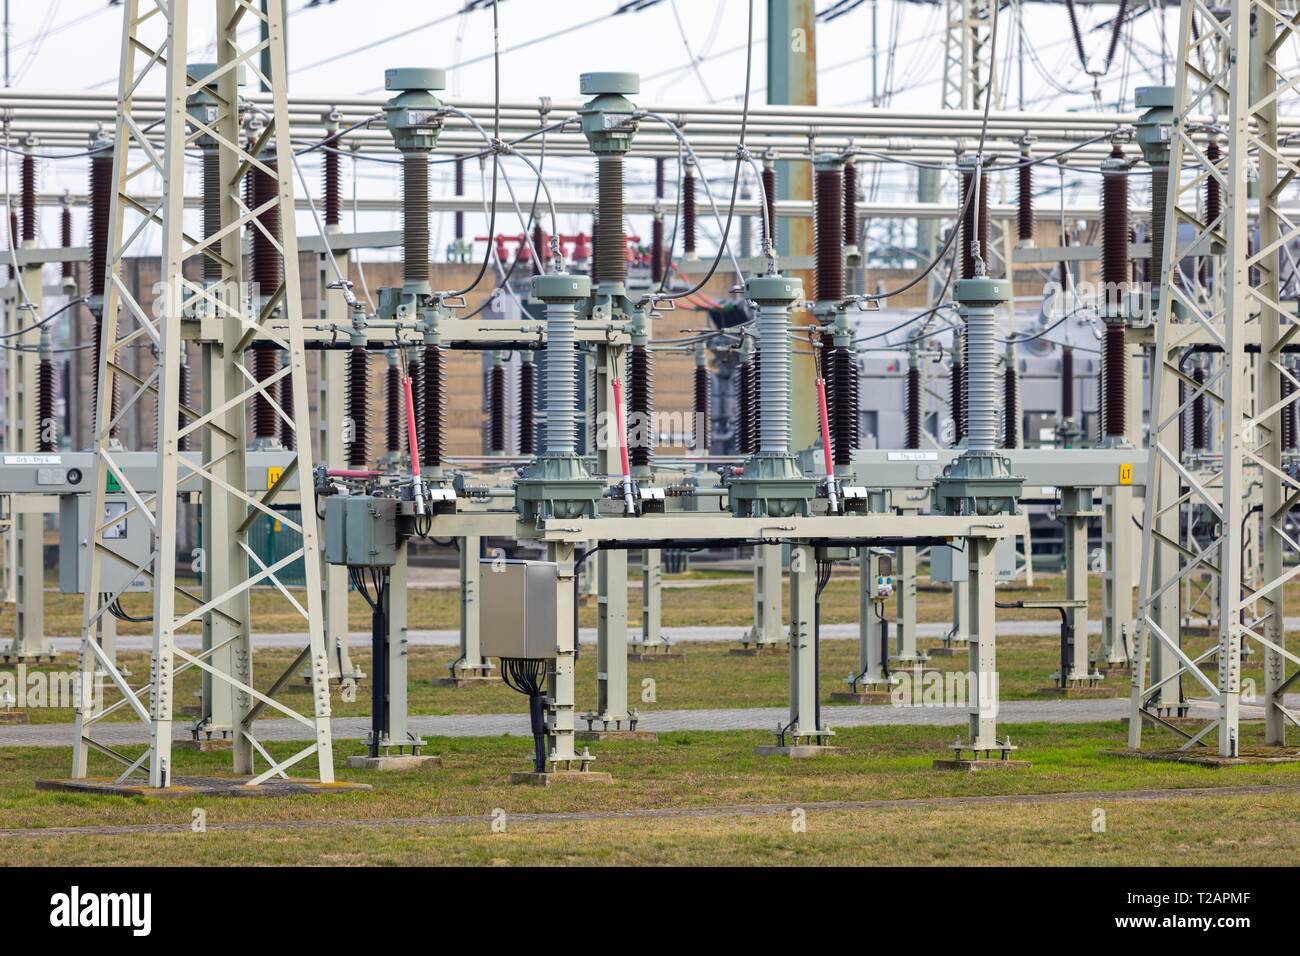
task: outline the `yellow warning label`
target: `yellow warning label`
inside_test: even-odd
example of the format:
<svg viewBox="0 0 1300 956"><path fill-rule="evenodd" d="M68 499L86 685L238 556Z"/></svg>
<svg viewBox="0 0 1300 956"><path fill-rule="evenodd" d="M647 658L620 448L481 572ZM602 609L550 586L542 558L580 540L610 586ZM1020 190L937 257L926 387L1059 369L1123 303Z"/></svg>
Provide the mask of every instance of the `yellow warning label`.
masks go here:
<svg viewBox="0 0 1300 956"><path fill-rule="evenodd" d="M1133 464L1119 464L1119 484L1124 485L1128 485L1132 484L1133 474Z"/></svg>
<svg viewBox="0 0 1300 956"><path fill-rule="evenodd" d="M278 466L269 466L267 469L267 489L272 488L281 477L283 472L283 468ZM1122 469L1130 466L1121 466L1121 477L1123 474Z"/></svg>

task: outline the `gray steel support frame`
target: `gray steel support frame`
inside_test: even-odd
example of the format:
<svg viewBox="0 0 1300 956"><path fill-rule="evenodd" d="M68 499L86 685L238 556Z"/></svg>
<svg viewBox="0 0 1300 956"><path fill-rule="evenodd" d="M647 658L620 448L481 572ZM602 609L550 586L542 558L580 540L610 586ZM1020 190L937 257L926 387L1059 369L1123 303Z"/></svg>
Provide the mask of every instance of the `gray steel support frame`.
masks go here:
<svg viewBox="0 0 1300 956"><path fill-rule="evenodd" d="M633 634L631 646L641 653L648 653L657 648L667 648L669 643L662 632L662 551L658 549L648 549L641 552L641 572L642 592L641 629Z"/></svg>
<svg viewBox="0 0 1300 956"><path fill-rule="evenodd" d="M995 555L996 541L984 539L966 539L971 600L970 615L971 631L968 646L967 692L969 705L968 736L960 747L977 753L1003 749L996 736L998 704L998 675L996 663L996 564Z"/></svg>
<svg viewBox="0 0 1300 956"><path fill-rule="evenodd" d="M879 604L874 598L876 580L880 574L881 556L872 550L863 548L859 561L859 635L858 642L859 656L857 673L850 681L850 687L855 691L860 688L878 689L887 686L888 682L882 663L886 649L882 650L882 617Z"/></svg>
<svg viewBox="0 0 1300 956"><path fill-rule="evenodd" d="M340 350L324 350L319 353L318 379L319 449L325 464L340 467L345 463L346 447L343 423L346 418L346 353ZM349 648L349 578L346 566L325 564L323 568L325 623L325 642L329 658L329 677L335 681L358 681L366 676L352 660ZM334 267L329 266L324 252L319 256L318 289L323 290L323 320L334 328L347 328L351 318L343 289L330 286L335 275L348 275L349 257L347 251L333 251ZM328 237L342 235L341 226L325 226Z"/></svg>
<svg viewBox="0 0 1300 956"><path fill-rule="evenodd" d="M1092 669L1088 646L1088 531L1089 514L1062 513L1066 571L1065 596L1067 601L1083 601L1081 606L1066 608L1066 619L1073 629L1074 645L1068 674L1064 675L1061 687L1098 680L1101 676Z"/></svg>
<svg viewBox="0 0 1300 956"><path fill-rule="evenodd" d="M547 547L547 559L559 565L555 612L556 616L557 652L553 667L548 676L547 725L546 747L548 764L554 769L565 763L565 769L580 757L575 750L575 589L574 571L575 547L572 542L551 542Z"/></svg>
<svg viewBox="0 0 1300 956"><path fill-rule="evenodd" d="M819 718L818 682L817 665L818 658L815 619L816 589L816 564L813 546L793 541L790 547L790 608L791 618L789 668L789 721L781 735L796 744L803 743L824 744L833 733Z"/></svg>
<svg viewBox="0 0 1300 956"><path fill-rule="evenodd" d="M10 503L14 511L8 551L14 606L14 638L0 653L0 663L13 663L52 660L55 654L45 633L44 606L44 511L27 507L10 496ZM39 361L35 348L39 341L40 330L32 329L8 342L25 347L25 351L7 351L5 405L6 437L5 450L12 453L36 453L41 424L37 419L37 376ZM43 316L43 289L40 264L24 266L21 271L22 284L31 307L24 305L15 284L12 298L5 308L6 333L11 335L21 328L32 325ZM23 242L23 247L32 248L35 242Z"/></svg>
<svg viewBox="0 0 1300 956"><path fill-rule="evenodd" d="M1102 498L1103 518L1102 524L1104 570L1102 576L1102 631L1097 662L1101 667L1121 667L1128 664L1134 625L1133 582L1135 578L1135 558L1133 521L1135 501L1132 487L1115 486L1104 490Z"/></svg>
<svg viewBox="0 0 1300 956"><path fill-rule="evenodd" d="M1282 350L1298 330L1295 315L1280 305L1281 249L1300 235L1285 205L1293 201L1298 166L1279 152L1279 101L1293 105L1297 78L1288 51L1300 32L1296 4L1235 0L1213 9L1197 0L1182 4L1176 56L1177 65L1165 235L1192 234L1190 249L1222 259L1214 264L1219 294L1209 302L1180 269L1172 242L1166 245L1163 294L1155 320L1155 369L1152 376L1150 461L1128 742L1133 749L1142 746L1143 714L1177 701L1178 685L1187 677L1217 709L1216 719L1186 737L1181 749L1193 748L1212 735L1221 757L1239 755L1242 645L1248 638L1265 648L1265 741L1282 745L1286 721L1298 722L1284 704L1286 662L1300 665L1300 659L1285 646L1281 594L1296 569L1283 570L1283 553L1300 551L1280 525L1300 497L1300 483L1281 469L1281 416L1297 398L1282 399ZM1177 602L1181 581L1191 573L1218 578L1220 606L1216 646L1193 661L1181 648ZM1192 474L1183 466L1176 438L1179 428L1178 382L1187 384L1187 404L1203 395L1221 417L1225 439L1221 457ZM1222 359L1199 387L1178 368L1180 346L1201 331L1222 345ZM1261 574L1255 582L1245 552L1250 486L1263 480ZM1209 159L1196 120L1216 101L1226 102L1227 122L1223 129L1224 159ZM1204 546L1185 540L1178 518L1183 507L1207 507L1217 520L1217 537ZM1218 218L1205 223L1197 201L1210 178L1219 183L1224 201ZM1253 366L1247 355L1251 313L1257 311L1259 351ZM1212 652L1218 659L1217 681L1204 676L1199 663ZM1248 207L1258 201L1258 239L1253 244ZM1152 669L1149 685L1142 665L1150 653Z"/></svg>
<svg viewBox="0 0 1300 956"><path fill-rule="evenodd" d="M266 306L250 311L241 294L241 229L261 227L262 212L294 209L294 167L287 102L283 5L270 3L264 11L248 0L216 0L218 69L196 82L188 76L190 0L124 1L106 283L94 441L96 457L92 514L102 516L107 476L112 473L133 505L128 514L148 520L159 544L143 566L116 553L99 523L91 530L91 557L81 648L83 666L93 657L123 698L99 713L78 707L71 774L85 777L91 750L124 764L119 782L146 768L150 787L171 784L175 676L195 667L212 677L232 698L233 769L256 786L315 756L317 780L334 781L327 654L324 642L320 552L312 481L313 463L296 229L288 228L279 244L283 280L278 288L261 290ZM148 573L153 585L153 644L150 683L132 688L94 640L99 622L118 595L102 593L101 580L106 560ZM218 514L230 534L218 539L231 553L229 588L197 594L178 581L175 548L179 495L203 487L205 510ZM253 585L268 583L304 618L307 647L264 692L253 686L248 600ZM156 492L141 494L117 464L110 436L114 421L108 398L117 379L126 386L118 419L133 412L144 396L156 396L158 404ZM257 494L247 488L243 429L233 424L257 398L269 403L300 437L289 465L271 488ZM226 404L211 410L187 409L178 400L184 316L205 308L216 310L222 335L213 339L213 380L226 383ZM220 228L209 240L195 239L184 232L185 149L203 136L216 140L222 181ZM161 227L162 296L154 311L135 300L121 278L122 263L152 226ZM134 761L94 741L94 725L110 712L125 707L150 728L149 746ZM248 528L264 513L303 535L301 548L251 574L248 561L263 564L247 542ZM268 707L300 723L312 742L285 758L273 758L254 734L256 718ZM237 73L241 68L258 74L270 91L263 126L246 145L241 142ZM157 77L164 82L162 146L150 143L136 113L136 93ZM288 360L278 374L260 383L248 379L243 352L258 337L286 351ZM184 627L218 616L230 638L195 656L177 646L176 636ZM237 183L251 166L275 176L278 194L256 210L245 206ZM311 714L302 715L275 698L304 661L312 667ZM141 378L126 372L123 355L142 342L157 347L158 366ZM205 255L221 264L222 284L211 289L186 277L186 263ZM293 474L300 478L301 524L273 510ZM301 601L284 586L277 573L299 559L304 563L305 593ZM188 114L187 99L207 87L215 102L214 116ZM155 176L164 184L161 203L142 204L133 193ZM197 463L178 451L180 436L200 433L204 457ZM234 647L233 669L223 670L212 657L224 647ZM240 28L261 21L267 40L241 38ZM294 399L292 416L278 401L280 383L287 381ZM276 170L271 171L256 156L274 141ZM182 429L175 410L184 411L189 421ZM257 70L263 53L271 73ZM280 322L273 328L269 318L278 308ZM255 773L257 756L266 768Z"/></svg>
<svg viewBox="0 0 1300 956"><path fill-rule="evenodd" d="M918 589L917 571L918 565L917 547L904 545L894 549L894 578L896 615L895 628L896 653L890 659L904 666L910 666L928 660L928 654L918 650L918 630L917 611ZM918 513L917 509L905 506L898 508L899 514L912 517Z"/></svg>
<svg viewBox="0 0 1300 956"><path fill-rule="evenodd" d="M788 637L783 621L782 544L763 544L753 548L753 624L744 634L741 641L744 647L761 647L777 646L787 643Z"/></svg>
<svg viewBox="0 0 1300 956"><path fill-rule="evenodd" d="M408 587L408 538L398 537L396 561L389 571L387 618L388 657L387 662L388 687L384 691L388 696L388 737L380 742L381 749L409 747L418 750L425 742L409 730L408 693L408 663L409 653L407 599ZM375 686L375 694L382 690Z"/></svg>
<svg viewBox="0 0 1300 956"><path fill-rule="evenodd" d="M627 551L610 549L599 551L594 559L597 567L597 708L583 718L618 727L636 716L629 713L627 685L628 625ZM621 345L603 343L597 346L595 368L596 385L597 469L600 474L610 476L621 473L621 459L614 422L615 405L613 388L614 370L626 368L626 349Z"/></svg>
<svg viewBox="0 0 1300 956"><path fill-rule="evenodd" d="M494 668L490 660L481 654L480 615L480 559L482 555L482 535L467 535L459 539L460 543L458 558L460 594L459 603L459 635L460 657L451 665L451 675L453 679L463 676L488 676Z"/></svg>

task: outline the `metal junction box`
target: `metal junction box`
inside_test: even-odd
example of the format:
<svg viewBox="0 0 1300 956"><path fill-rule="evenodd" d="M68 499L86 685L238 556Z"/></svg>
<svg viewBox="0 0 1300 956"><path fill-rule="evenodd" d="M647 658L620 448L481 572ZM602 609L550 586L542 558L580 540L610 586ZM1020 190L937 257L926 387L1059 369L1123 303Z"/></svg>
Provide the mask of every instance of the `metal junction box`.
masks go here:
<svg viewBox="0 0 1300 956"><path fill-rule="evenodd" d="M950 583L964 578L968 560L968 556L965 550L942 545L931 547L930 555L931 567L930 580L935 583ZM997 581L1006 581L1014 579L1017 567L1016 537L1009 536L998 539L994 551ZM958 577L959 572L963 574L963 578Z"/></svg>
<svg viewBox="0 0 1300 956"><path fill-rule="evenodd" d="M134 507L126 495L106 495L104 506L104 541L106 546L132 564L105 555L101 568L100 589L105 592L129 591L140 592L151 590L149 575L144 571L133 575L136 565L147 565L153 549L153 532L148 520L138 512L108 524L113 517L127 514ZM95 527L91 517L94 496L86 494L65 494L59 496L59 585L62 593L84 593L89 577L91 540Z"/></svg>
<svg viewBox="0 0 1300 956"><path fill-rule="evenodd" d="M396 563L398 548L398 518L400 502L396 499L362 495L329 497L325 502L325 554L327 563L355 567L391 567Z"/></svg>
<svg viewBox="0 0 1300 956"><path fill-rule="evenodd" d="M557 655L557 587L558 565L552 562L483 560L480 564L481 650L482 656L533 659L554 659Z"/></svg>

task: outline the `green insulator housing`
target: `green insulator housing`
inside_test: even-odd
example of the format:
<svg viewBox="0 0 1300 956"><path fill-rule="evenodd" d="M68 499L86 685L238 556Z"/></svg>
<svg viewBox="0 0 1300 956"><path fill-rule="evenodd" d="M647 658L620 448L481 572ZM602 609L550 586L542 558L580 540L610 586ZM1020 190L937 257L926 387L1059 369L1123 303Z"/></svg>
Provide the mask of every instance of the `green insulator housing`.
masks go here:
<svg viewBox="0 0 1300 956"><path fill-rule="evenodd" d="M639 93L639 74L627 72L583 73L580 78L580 93L592 97L578 111L582 130L594 154L623 154L629 151L638 126L635 106L627 97Z"/></svg>

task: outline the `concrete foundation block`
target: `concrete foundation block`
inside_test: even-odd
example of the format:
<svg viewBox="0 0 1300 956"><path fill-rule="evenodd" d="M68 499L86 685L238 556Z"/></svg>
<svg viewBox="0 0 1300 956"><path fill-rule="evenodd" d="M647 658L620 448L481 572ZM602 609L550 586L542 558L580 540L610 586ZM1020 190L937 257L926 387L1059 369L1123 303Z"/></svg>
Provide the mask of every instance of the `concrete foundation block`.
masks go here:
<svg viewBox="0 0 1300 956"><path fill-rule="evenodd" d="M935 759L932 764L933 769L941 770L975 772L979 771L1028 769L1033 766L1031 762L1022 760L989 758L973 759L947 758L949 759Z"/></svg>
<svg viewBox="0 0 1300 956"><path fill-rule="evenodd" d="M436 768L442 765L441 757L434 755L394 755L373 757L363 755L349 756L346 760L346 766L353 769L380 771L407 771Z"/></svg>
<svg viewBox="0 0 1300 956"><path fill-rule="evenodd" d="M846 748L835 746L813 745L759 745L755 751L757 756L778 756L793 759L803 759L840 754L844 752Z"/></svg>
<svg viewBox="0 0 1300 956"><path fill-rule="evenodd" d="M612 783L612 775L607 772L572 770L557 770L544 772L527 771L511 772L509 779L510 784L514 784L545 787L563 784L605 784Z"/></svg>

